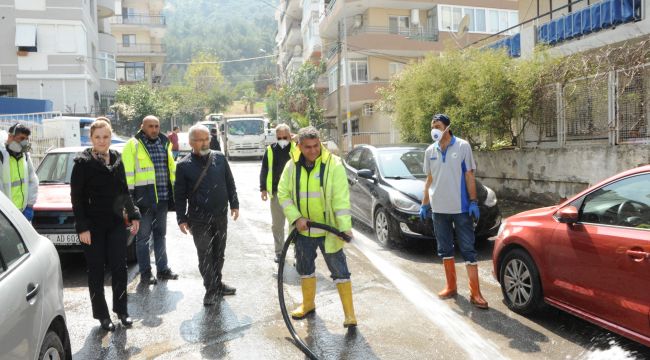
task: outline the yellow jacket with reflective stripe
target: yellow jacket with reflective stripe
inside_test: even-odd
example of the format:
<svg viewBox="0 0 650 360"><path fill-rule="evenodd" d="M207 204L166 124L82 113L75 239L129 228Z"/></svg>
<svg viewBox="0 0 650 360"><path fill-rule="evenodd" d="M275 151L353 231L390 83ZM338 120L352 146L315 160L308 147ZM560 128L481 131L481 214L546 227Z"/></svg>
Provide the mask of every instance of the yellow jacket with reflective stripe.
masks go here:
<svg viewBox="0 0 650 360"><path fill-rule="evenodd" d="M268 170L266 180L266 187L269 198L273 197L272 191L273 175L273 163L274 157L272 147L270 144L267 148L267 160ZM300 154L300 150L293 141L290 141L290 151L289 149L290 160L296 162L299 158Z"/></svg>
<svg viewBox="0 0 650 360"><path fill-rule="evenodd" d="M302 217L334 227L341 231L346 231L352 229L352 223L350 213L350 206L349 191L346 172L340 158L330 153L326 148L321 145L321 156L317 158L313 169L310 173L302 166L293 161L288 161L281 176L278 186L278 196L279 202L289 223L293 225L295 221ZM319 229L311 229L300 233L305 236L316 237L326 236L325 243L325 253L333 253L339 251L344 246L344 241L334 235ZM321 162L325 166L323 174L323 187L320 186L320 172ZM296 171L301 171L300 184L296 184Z"/></svg>
<svg viewBox="0 0 650 360"><path fill-rule="evenodd" d="M2 161L0 164L0 178L1 182L0 191L4 193L21 212L28 206L33 206L37 199L39 181L32 163L30 154L26 153L18 160L9 154L5 146L0 146L0 158Z"/></svg>
<svg viewBox="0 0 650 360"><path fill-rule="evenodd" d="M128 140L122 152L122 159L125 169L127 185L134 198L134 202L139 206L146 207L154 207L158 202L158 197L154 164L146 147L140 138L142 137L140 131L136 136ZM176 164L171 149L171 143L165 136L161 134L162 140L167 153L170 188L172 192L169 199L173 201L173 188L175 181Z"/></svg>

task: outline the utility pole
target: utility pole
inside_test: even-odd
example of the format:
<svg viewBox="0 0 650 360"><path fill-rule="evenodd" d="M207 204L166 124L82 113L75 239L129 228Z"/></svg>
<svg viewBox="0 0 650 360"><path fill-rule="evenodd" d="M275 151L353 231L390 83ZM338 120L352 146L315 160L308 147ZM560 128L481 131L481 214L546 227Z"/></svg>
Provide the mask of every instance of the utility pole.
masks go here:
<svg viewBox="0 0 650 360"><path fill-rule="evenodd" d="M346 89L346 106L347 130L348 136L347 140L348 146L348 152L352 150L352 137L350 113L350 89L351 75L348 70L351 70L349 63L348 65L347 46L347 32L346 17L344 14L343 21L343 52L345 61L344 65L346 73L345 81ZM343 5L345 6L345 2Z"/></svg>
<svg viewBox="0 0 650 360"><path fill-rule="evenodd" d="M338 25L338 31L337 52L337 89L336 87L337 95L337 126L339 141L338 143L342 145L343 138L342 125L342 116L341 95L341 73L342 69L341 64L342 63L341 58L342 55L341 50L342 49L341 42L341 35L342 31L341 27L341 23L339 20Z"/></svg>

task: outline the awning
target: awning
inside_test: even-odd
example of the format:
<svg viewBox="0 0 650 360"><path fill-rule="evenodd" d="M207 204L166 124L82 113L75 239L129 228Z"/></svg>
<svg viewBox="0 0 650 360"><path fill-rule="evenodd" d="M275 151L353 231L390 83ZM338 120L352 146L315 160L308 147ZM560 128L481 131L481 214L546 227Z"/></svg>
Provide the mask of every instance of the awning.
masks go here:
<svg viewBox="0 0 650 360"><path fill-rule="evenodd" d="M37 28L36 24L16 24L16 29L15 46L20 47L36 47L36 28Z"/></svg>

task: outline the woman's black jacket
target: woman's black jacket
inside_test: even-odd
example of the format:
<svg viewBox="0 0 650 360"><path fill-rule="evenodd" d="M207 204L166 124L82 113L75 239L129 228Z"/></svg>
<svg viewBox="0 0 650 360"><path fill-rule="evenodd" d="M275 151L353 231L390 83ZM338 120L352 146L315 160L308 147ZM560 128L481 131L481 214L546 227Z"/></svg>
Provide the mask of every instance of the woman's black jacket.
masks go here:
<svg viewBox="0 0 650 360"><path fill-rule="evenodd" d="M77 233L82 233L97 225L108 226L124 226L123 214L125 209L129 220L139 220L141 216L139 210L134 204L129 194L126 182L125 172L120 153L110 149L110 165L106 166L103 162L93 157L90 147L75 158L70 182L72 203L75 220L75 226Z"/></svg>

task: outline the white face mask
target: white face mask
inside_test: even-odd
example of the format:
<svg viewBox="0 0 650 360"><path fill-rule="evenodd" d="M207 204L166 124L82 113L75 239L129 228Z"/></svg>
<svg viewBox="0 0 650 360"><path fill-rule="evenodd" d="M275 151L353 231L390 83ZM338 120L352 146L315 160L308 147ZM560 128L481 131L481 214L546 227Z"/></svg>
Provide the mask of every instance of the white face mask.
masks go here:
<svg viewBox="0 0 650 360"><path fill-rule="evenodd" d="M431 132L431 136L434 142L437 142L441 140L444 134L445 133L446 133L449 128L449 127L450 126L446 127L444 131L442 131L438 129L432 129Z"/></svg>
<svg viewBox="0 0 650 360"><path fill-rule="evenodd" d="M16 141L12 141L8 146L8 149L14 152L18 153L22 153L29 152L31 145L28 140L24 140L20 142L20 143Z"/></svg>
<svg viewBox="0 0 650 360"><path fill-rule="evenodd" d="M287 140L280 140L276 143L283 149L287 146L289 145L289 141Z"/></svg>

